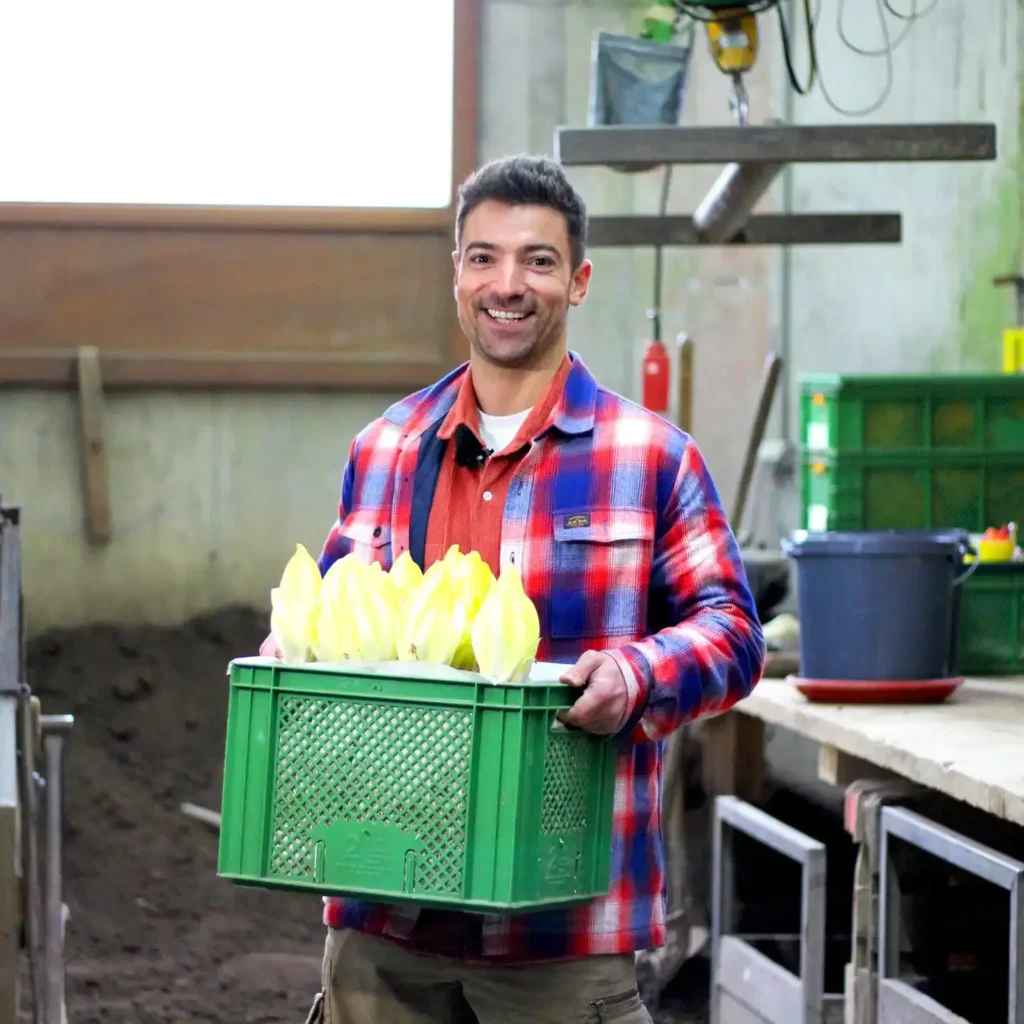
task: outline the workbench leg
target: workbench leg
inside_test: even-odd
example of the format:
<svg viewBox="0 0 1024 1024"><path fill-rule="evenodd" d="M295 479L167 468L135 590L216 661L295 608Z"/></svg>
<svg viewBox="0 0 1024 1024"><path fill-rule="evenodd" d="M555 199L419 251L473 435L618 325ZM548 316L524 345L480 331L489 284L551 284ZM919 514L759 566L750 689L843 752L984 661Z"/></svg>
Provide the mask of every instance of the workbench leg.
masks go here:
<svg viewBox="0 0 1024 1024"><path fill-rule="evenodd" d="M914 802L926 793L924 789L908 782L881 780L863 780L852 783L846 790L844 824L858 846L853 893L853 929L851 959L846 966L844 1002L846 1024L875 1024L877 1011L878 909L879 877L879 824L881 808L887 804L905 804Z"/></svg>
<svg viewBox="0 0 1024 1024"><path fill-rule="evenodd" d="M18 1021L18 980L21 910L20 888L17 871L17 806L0 804L0 1021Z"/></svg>
<svg viewBox="0 0 1024 1024"><path fill-rule="evenodd" d="M709 801L720 795L733 795L755 804L761 800L765 790L764 725L761 720L734 709L722 715L701 720L703 785Z"/></svg>

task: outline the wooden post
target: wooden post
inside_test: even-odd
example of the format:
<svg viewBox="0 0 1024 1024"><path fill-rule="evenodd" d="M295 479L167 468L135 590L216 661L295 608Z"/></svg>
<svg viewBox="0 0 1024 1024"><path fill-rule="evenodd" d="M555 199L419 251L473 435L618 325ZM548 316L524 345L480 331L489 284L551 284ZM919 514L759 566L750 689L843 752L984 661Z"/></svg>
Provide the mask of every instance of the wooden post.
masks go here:
<svg viewBox="0 0 1024 1024"><path fill-rule="evenodd" d="M688 434L692 433L693 425L693 374L694 370L693 361L694 353L693 340L683 332L677 336L677 345L679 350L678 369L678 407L677 414L679 427Z"/></svg>
<svg viewBox="0 0 1024 1024"><path fill-rule="evenodd" d="M109 543L111 535L111 518L107 456L105 439L104 395L98 348L83 347L78 350L78 392L79 396L83 466L83 489L86 512L87 535L90 543L101 546Z"/></svg>

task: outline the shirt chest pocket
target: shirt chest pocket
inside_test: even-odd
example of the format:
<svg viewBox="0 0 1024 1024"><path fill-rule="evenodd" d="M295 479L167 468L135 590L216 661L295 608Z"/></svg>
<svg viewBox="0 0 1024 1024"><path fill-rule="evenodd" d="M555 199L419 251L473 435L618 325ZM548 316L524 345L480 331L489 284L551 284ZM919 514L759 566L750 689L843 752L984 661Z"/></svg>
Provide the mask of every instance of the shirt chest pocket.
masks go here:
<svg viewBox="0 0 1024 1024"><path fill-rule="evenodd" d="M556 512L554 519L553 572L549 610L549 633L552 640L578 638L597 639L614 636L641 636L646 632L647 602L655 535L655 514L649 510L609 508Z"/></svg>
<svg viewBox="0 0 1024 1024"><path fill-rule="evenodd" d="M390 569L392 559L392 531L390 523L379 510L353 511L341 526L340 533L348 543L348 550L354 553L360 560L368 563L379 562L384 570Z"/></svg>

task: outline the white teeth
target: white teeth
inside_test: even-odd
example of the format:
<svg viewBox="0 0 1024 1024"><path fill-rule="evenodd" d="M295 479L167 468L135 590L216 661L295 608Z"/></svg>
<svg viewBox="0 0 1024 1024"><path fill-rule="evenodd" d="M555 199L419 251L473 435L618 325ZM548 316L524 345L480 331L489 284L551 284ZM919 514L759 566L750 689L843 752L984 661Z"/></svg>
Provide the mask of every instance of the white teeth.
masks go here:
<svg viewBox="0 0 1024 1024"><path fill-rule="evenodd" d="M526 315L526 313L492 309L487 310L488 315L497 320L513 321L523 319Z"/></svg>

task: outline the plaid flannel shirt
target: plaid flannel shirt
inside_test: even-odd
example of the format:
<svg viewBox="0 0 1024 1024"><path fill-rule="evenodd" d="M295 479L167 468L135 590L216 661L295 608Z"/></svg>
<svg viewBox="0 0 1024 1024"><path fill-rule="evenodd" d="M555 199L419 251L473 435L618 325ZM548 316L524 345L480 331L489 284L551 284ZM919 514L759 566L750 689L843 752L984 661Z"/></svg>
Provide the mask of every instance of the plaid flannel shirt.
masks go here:
<svg viewBox="0 0 1024 1024"><path fill-rule="evenodd" d="M738 551L707 468L693 440L664 419L599 386L578 356L572 353L573 364L562 396L517 469L507 495L502 524L501 564L516 563L541 621L538 660L572 663L588 648L610 651L622 671L628 687L628 716L619 737L611 876L608 894L581 907L483 918L480 956L514 962L628 952L661 945L665 942L665 862L660 823L663 741L677 728L705 713L724 711L751 692L762 671L766 647ZM422 565L427 520L445 444L435 436L458 391L465 364L434 385L395 404L354 438L344 472L339 513L319 559L321 572L350 551L387 569L406 549ZM324 923L331 928L352 928L404 942L411 935L417 913L403 907L325 897Z"/></svg>

